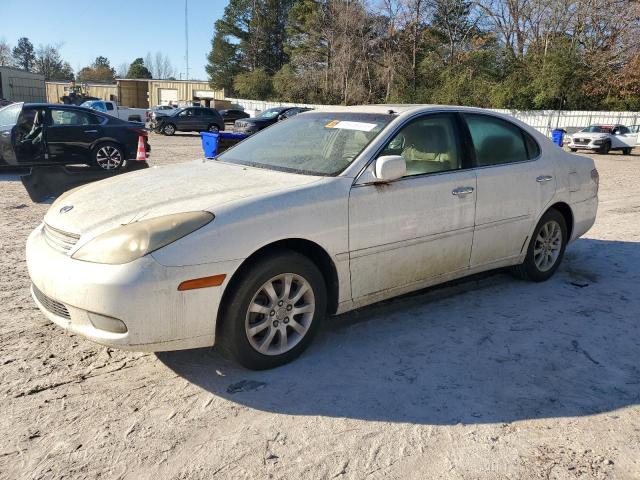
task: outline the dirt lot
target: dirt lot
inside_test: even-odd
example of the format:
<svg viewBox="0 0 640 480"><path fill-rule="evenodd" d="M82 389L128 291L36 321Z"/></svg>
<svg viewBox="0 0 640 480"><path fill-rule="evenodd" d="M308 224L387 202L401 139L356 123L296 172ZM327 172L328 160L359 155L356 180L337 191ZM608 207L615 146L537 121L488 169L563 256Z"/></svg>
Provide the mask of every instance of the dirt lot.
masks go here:
<svg viewBox="0 0 640 480"><path fill-rule="evenodd" d="M27 235L40 221L49 205L31 203L16 175L0 174L0 479L106 478L151 479L269 478L572 479L640 479L640 151L633 156L595 156L601 179L599 220L586 237L571 245L558 275L544 284L525 283L502 272L381 304L329 320L309 351L295 363L269 372L249 372L224 361L214 349L158 354L125 353L101 347L50 325L31 302L23 249ZM170 138L152 136L154 164L186 161L201 156L198 136L183 135Z"/></svg>

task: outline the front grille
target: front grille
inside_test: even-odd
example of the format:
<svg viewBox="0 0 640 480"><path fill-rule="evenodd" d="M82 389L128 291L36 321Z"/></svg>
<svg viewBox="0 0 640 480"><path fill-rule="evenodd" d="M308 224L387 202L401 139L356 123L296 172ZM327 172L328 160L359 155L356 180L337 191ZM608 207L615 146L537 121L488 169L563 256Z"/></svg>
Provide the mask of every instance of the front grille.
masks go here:
<svg viewBox="0 0 640 480"><path fill-rule="evenodd" d="M585 145L590 143L590 141L591 140L587 139L576 138L575 140L574 138L574 143L577 144L583 144Z"/></svg>
<svg viewBox="0 0 640 480"><path fill-rule="evenodd" d="M48 311L56 316L64 318L70 321L70 315L67 307L63 304L57 301L52 299L39 290L36 286L32 284L32 288L35 296L40 304Z"/></svg>
<svg viewBox="0 0 640 480"><path fill-rule="evenodd" d="M58 250L63 252L67 252L78 242L80 235L62 231L45 224L44 223L43 234L45 239L49 245Z"/></svg>

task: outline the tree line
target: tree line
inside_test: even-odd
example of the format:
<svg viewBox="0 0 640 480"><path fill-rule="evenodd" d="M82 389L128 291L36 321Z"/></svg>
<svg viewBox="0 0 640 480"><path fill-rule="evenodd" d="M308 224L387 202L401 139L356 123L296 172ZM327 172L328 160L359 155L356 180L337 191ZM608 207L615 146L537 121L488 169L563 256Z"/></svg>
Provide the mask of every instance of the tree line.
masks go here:
<svg viewBox="0 0 640 480"><path fill-rule="evenodd" d="M640 109L640 1L633 0L230 0L221 19L216 21L206 68L212 87L225 88L228 94L251 98L313 103L357 104L362 103L432 103L520 109Z"/></svg>
<svg viewBox="0 0 640 480"><path fill-rule="evenodd" d="M13 48L6 40L0 40L0 66L9 66L44 75L46 81L68 81L75 80L79 82L114 83L116 78L153 79L175 79L175 71L167 55L157 51L154 56L149 52L144 58L138 57L130 63L126 62L120 65L117 70L111 66L109 59L103 56L98 56L90 65L80 68L76 74L68 61L64 60L60 52L61 45L39 45L36 49L28 37L21 37Z"/></svg>

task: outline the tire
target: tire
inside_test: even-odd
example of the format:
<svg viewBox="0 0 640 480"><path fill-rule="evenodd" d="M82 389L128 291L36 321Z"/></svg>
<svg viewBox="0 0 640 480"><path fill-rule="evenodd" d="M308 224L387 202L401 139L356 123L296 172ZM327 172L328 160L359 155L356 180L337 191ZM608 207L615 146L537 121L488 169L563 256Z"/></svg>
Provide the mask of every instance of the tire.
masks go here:
<svg viewBox="0 0 640 480"><path fill-rule="evenodd" d="M559 211L552 208L544 214L534 229L524 262L513 269L516 275L523 279L538 282L546 281L555 273L562 261L568 239L566 222L564 217ZM550 238L550 244L545 244L546 238ZM547 251L549 255L545 255Z"/></svg>
<svg viewBox="0 0 640 480"><path fill-rule="evenodd" d="M125 163L125 156L124 151L121 146L112 142L107 142L97 145L92 152L92 164L101 169L107 171L114 171L122 168Z"/></svg>
<svg viewBox="0 0 640 480"><path fill-rule="evenodd" d="M599 151L599 153L604 154L608 154L611 148L611 143L609 142L605 142L602 146Z"/></svg>
<svg viewBox="0 0 640 480"><path fill-rule="evenodd" d="M570 151L574 153L577 152L577 149L573 148L570 148Z"/></svg>
<svg viewBox="0 0 640 480"><path fill-rule="evenodd" d="M289 250L281 250L253 263L231 286L232 290L221 309L219 336L217 343L224 355L232 358L248 369L259 370L274 368L290 362L297 357L307 348L317 331L319 325L326 313L326 285L322 274L315 264L305 256ZM304 284L307 288L301 298L295 299ZM289 295L285 294L286 278L290 280ZM286 333L287 344L282 348L283 331ZM303 309L301 313L295 313L295 309ZM268 284L273 288L270 295ZM288 297L292 302L285 302ZM253 304L254 310L249 310Z"/></svg>
<svg viewBox="0 0 640 480"><path fill-rule="evenodd" d="M162 126L161 131L164 135L171 136L175 134L176 130L176 129L175 125L169 123Z"/></svg>
<svg viewBox="0 0 640 480"><path fill-rule="evenodd" d="M622 150L622 154L625 155L630 155L632 150L631 148L625 148L623 149Z"/></svg>
<svg viewBox="0 0 640 480"><path fill-rule="evenodd" d="M207 131L213 133L217 133L221 130L219 128L216 124L212 124L207 127Z"/></svg>

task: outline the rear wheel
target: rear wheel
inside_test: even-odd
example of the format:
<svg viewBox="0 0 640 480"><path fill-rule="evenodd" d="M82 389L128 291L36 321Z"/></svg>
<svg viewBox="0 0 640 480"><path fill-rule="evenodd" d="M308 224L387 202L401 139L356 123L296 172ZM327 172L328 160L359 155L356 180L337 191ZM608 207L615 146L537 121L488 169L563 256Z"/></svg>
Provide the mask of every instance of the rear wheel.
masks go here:
<svg viewBox="0 0 640 480"><path fill-rule="evenodd" d="M123 149L118 145L114 143L103 143L94 148L93 153L93 164L104 170L111 171L119 169L124 165L125 159Z"/></svg>
<svg viewBox="0 0 640 480"><path fill-rule="evenodd" d="M574 153L577 152L577 149L573 148L570 148L570 151Z"/></svg>
<svg viewBox="0 0 640 480"><path fill-rule="evenodd" d="M176 127L172 124L167 124L163 126L161 130L164 135L170 136L174 135L176 131Z"/></svg>
<svg viewBox="0 0 640 480"><path fill-rule="evenodd" d="M281 251L255 263L235 284L233 292L223 307L219 340L219 345L224 354L233 358L247 368L257 370L272 368L285 364L300 355L310 343L326 311L326 289L323 276L314 263L304 256L292 251Z"/></svg>
<svg viewBox="0 0 640 480"><path fill-rule="evenodd" d="M631 148L626 148L622 149L623 156L624 155L630 155L632 150Z"/></svg>
<svg viewBox="0 0 640 480"><path fill-rule="evenodd" d="M208 126L207 131L213 133L217 133L219 132L219 128L217 125L213 124Z"/></svg>
<svg viewBox="0 0 640 480"><path fill-rule="evenodd" d="M563 215L555 209L550 209L542 216L533 233L524 262L513 269L517 275L524 279L539 282L549 279L555 272L561 263L568 239L566 222Z"/></svg>

